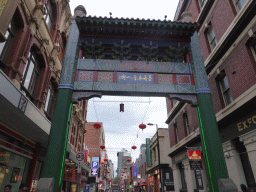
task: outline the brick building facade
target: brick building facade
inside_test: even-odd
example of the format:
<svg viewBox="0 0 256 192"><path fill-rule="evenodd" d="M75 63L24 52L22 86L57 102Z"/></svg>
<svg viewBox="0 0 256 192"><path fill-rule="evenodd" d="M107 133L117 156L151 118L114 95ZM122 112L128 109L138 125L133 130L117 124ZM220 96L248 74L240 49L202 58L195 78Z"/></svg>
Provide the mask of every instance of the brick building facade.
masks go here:
<svg viewBox="0 0 256 192"><path fill-rule="evenodd" d="M6 184L12 184L12 191L17 191L20 184L25 183L29 184L29 188L35 187L38 180L42 175L41 171L44 164L47 149L52 117L53 115L55 102L57 95L57 91L66 43L69 32L71 13L68 0L50 0L46 1L34 0L6 0L0 2L0 98L0 142L0 153L4 160L0 162L0 171L2 176L0 180L0 190L1 192ZM15 173L16 177L11 176Z"/></svg>
<svg viewBox="0 0 256 192"><path fill-rule="evenodd" d="M255 159L256 152L252 149L256 147L255 139L256 133L256 119L255 115L256 89L256 41L255 37L256 31L256 18L255 14L256 2L251 0L239 1L234 1L216 0L212 1L202 0L180 0L174 19L177 21L181 19L184 12L189 12L192 16L192 22L198 22L199 26L197 32L199 39L210 88L215 113L229 176L240 190L240 185L243 184L250 188L255 187L256 168L254 157ZM199 126L196 108L173 101L167 99L168 117L167 123L169 124L171 153L174 173L175 183L175 191L185 190L189 191L205 189L209 186L205 171L201 170L201 177L196 173L189 171L189 164L186 163L186 150L182 153L180 149L181 146L194 147L199 147L201 143L199 135ZM201 188L198 180L201 179ZM182 160L181 164L176 162ZM203 160L203 170L205 168Z"/></svg>

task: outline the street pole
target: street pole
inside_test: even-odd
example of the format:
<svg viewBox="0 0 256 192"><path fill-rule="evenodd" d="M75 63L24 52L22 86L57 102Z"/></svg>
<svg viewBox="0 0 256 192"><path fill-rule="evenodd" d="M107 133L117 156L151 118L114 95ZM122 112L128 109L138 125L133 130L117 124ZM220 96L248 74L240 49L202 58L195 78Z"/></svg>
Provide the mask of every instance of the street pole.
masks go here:
<svg viewBox="0 0 256 192"><path fill-rule="evenodd" d="M56 103L55 109L50 132L49 141L45 163L43 170L43 178L47 178L54 179L53 190L55 192L61 191L61 186L63 175L64 162L65 158L66 151L66 147L68 132L68 121L70 113L70 107L72 103L72 97L74 80L76 68L76 60L78 56L78 51L77 47L79 39L79 31L75 22L75 20L71 20L71 24L69 38L67 46L66 51L64 62L62 69L61 80L58 89L58 97Z"/></svg>
<svg viewBox="0 0 256 192"><path fill-rule="evenodd" d="M228 178L228 173L223 152L222 144L220 139L219 132L218 128L211 98L211 93L209 87L207 76L201 51L198 36L196 31L191 40L190 61L192 69L196 90L198 103L197 107L200 126L202 142L202 145L204 150L204 154L206 161L207 170L210 187L210 192L218 192L219 190L218 183L219 179Z"/></svg>

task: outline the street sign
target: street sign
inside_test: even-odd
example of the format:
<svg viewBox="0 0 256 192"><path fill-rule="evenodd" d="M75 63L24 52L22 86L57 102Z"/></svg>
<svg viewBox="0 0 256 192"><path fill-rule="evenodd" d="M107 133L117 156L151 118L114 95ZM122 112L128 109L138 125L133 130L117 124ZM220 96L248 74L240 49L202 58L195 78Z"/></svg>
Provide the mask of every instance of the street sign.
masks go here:
<svg viewBox="0 0 256 192"><path fill-rule="evenodd" d="M193 170L202 170L203 169L202 166L202 162L200 161L189 161L190 165L190 169Z"/></svg>
<svg viewBox="0 0 256 192"><path fill-rule="evenodd" d="M92 169L92 170L91 174L95 176L96 174L97 176L97 169Z"/></svg>
<svg viewBox="0 0 256 192"><path fill-rule="evenodd" d="M92 169L97 169L99 165L99 162L97 161L92 161L92 166L91 164Z"/></svg>
<svg viewBox="0 0 256 192"><path fill-rule="evenodd" d="M83 161L84 159L84 153L82 152L78 152L76 155L77 162L78 161Z"/></svg>
<svg viewBox="0 0 256 192"><path fill-rule="evenodd" d="M92 161L98 161L99 163L99 157L92 157Z"/></svg>
<svg viewBox="0 0 256 192"><path fill-rule="evenodd" d="M84 190L85 191L90 191L90 184L86 184Z"/></svg>

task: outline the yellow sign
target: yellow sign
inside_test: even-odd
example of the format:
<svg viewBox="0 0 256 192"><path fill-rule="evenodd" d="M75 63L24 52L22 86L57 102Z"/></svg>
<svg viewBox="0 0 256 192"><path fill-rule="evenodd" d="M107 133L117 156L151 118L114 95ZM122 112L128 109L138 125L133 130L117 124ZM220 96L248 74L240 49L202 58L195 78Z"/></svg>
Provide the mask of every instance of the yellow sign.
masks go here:
<svg viewBox="0 0 256 192"><path fill-rule="evenodd" d="M256 115L253 116L244 121L242 121L238 123L237 122L238 131L242 131L248 128L250 128L251 124L256 124Z"/></svg>
<svg viewBox="0 0 256 192"><path fill-rule="evenodd" d="M87 162L90 163L91 163L91 159L88 155L87 157Z"/></svg>

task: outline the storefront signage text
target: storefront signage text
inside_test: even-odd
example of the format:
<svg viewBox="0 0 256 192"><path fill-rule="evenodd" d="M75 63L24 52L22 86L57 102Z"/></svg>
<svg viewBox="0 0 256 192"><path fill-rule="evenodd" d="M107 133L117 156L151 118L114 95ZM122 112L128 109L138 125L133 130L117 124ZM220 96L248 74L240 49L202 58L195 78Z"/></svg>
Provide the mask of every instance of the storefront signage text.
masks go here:
<svg viewBox="0 0 256 192"><path fill-rule="evenodd" d="M242 121L238 123L237 124L238 131L241 131L246 129L250 127L252 123L255 124L256 124L256 115L253 116L244 121Z"/></svg>

